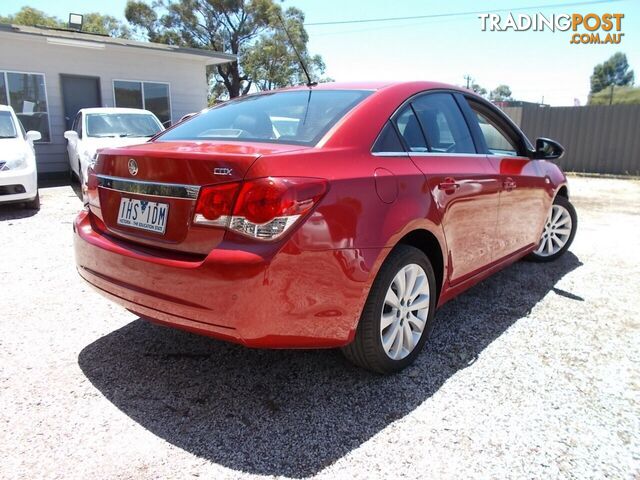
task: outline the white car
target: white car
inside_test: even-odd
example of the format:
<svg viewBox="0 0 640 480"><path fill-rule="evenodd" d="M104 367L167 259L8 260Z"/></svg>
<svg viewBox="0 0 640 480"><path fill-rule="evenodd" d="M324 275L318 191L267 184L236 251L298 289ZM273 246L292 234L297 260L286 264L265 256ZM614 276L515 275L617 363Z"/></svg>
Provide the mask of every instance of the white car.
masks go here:
<svg viewBox="0 0 640 480"><path fill-rule="evenodd" d="M25 132L14 111L10 106L0 105L0 203L11 202L24 202L28 208L39 209L40 204L37 183L37 171L36 160L33 142L41 139L41 132L33 131Z"/></svg>
<svg viewBox="0 0 640 480"><path fill-rule="evenodd" d="M84 193L88 176L88 168L94 164L97 156L97 151L103 148L127 146L146 142L150 138L165 129L153 113L147 110L124 108L85 108L78 112L73 122L72 129L63 133L66 139L71 174L77 176Z"/></svg>

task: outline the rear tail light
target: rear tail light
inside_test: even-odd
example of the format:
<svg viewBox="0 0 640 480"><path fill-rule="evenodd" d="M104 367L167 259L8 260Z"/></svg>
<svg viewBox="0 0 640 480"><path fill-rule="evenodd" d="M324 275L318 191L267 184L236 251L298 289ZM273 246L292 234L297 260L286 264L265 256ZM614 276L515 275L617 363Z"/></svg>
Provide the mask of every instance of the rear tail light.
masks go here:
<svg viewBox="0 0 640 480"><path fill-rule="evenodd" d="M239 233L255 238L269 240L279 237L318 202L327 191L326 180L302 178L276 178L270 177L248 181L244 183L231 183L202 188L197 202L194 223L228 228Z"/></svg>

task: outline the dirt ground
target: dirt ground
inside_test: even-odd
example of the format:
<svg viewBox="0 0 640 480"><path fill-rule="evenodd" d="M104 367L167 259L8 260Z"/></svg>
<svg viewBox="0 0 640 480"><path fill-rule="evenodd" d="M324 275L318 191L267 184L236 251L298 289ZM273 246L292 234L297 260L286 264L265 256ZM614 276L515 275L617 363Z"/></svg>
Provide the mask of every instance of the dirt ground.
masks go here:
<svg viewBox="0 0 640 480"><path fill-rule="evenodd" d="M579 230L570 252L553 264L516 263L444 306L439 312L433 337L415 365L397 376L382 377L354 368L336 351L258 351L148 324L98 295L75 272L72 247L72 219L82 205L70 187L42 188L42 210L36 214L10 206L0 206L0 293L0 449L2 478L246 478L260 476L347 478L639 478L640 474L640 210L640 185L638 181L571 177L570 194L579 214Z"/></svg>

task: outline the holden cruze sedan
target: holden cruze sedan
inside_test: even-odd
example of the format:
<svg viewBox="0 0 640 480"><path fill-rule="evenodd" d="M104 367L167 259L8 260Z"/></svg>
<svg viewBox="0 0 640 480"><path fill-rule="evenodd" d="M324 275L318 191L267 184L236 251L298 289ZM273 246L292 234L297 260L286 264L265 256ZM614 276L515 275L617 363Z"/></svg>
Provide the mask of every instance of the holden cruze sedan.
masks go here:
<svg viewBox="0 0 640 480"><path fill-rule="evenodd" d="M324 84L245 96L200 113L154 137L148 144L101 151L88 182L88 207L75 219L75 248L79 274L104 295L147 320L254 347L297 348L341 347L348 358L358 365L382 373L396 372L413 362L428 339L436 308L491 274L523 257L543 262L555 260L569 248L576 231L577 219L562 171L550 161L563 155L561 145L540 137L534 147L513 122L490 103L467 90L432 82Z"/></svg>

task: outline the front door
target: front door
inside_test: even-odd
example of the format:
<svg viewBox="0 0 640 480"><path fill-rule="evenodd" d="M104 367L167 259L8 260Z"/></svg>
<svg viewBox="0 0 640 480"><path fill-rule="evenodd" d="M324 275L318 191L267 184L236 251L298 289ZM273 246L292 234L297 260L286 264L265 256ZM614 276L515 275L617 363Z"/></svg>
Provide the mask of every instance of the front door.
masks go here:
<svg viewBox="0 0 640 480"><path fill-rule="evenodd" d="M429 190L439 211L447 245L448 267L448 277L451 284L456 284L478 273L492 262L497 222L500 184L496 172L484 154L478 154L474 142L458 104L452 94L445 92L425 94L416 98L397 115L396 124L405 141L410 157L427 178Z"/></svg>
<svg viewBox="0 0 640 480"><path fill-rule="evenodd" d="M494 253L494 259L499 260L534 244L538 243L548 211L549 201L545 186L545 180L536 161L527 157L523 140L520 136L499 113L487 106L470 100L469 105L473 111L486 146L487 157L500 177L501 187L496 249Z"/></svg>
<svg viewBox="0 0 640 480"><path fill-rule="evenodd" d="M81 108L101 107L100 80L98 77L79 76L62 74L61 77L62 95L64 104L65 126L65 130L71 130L74 119Z"/></svg>

